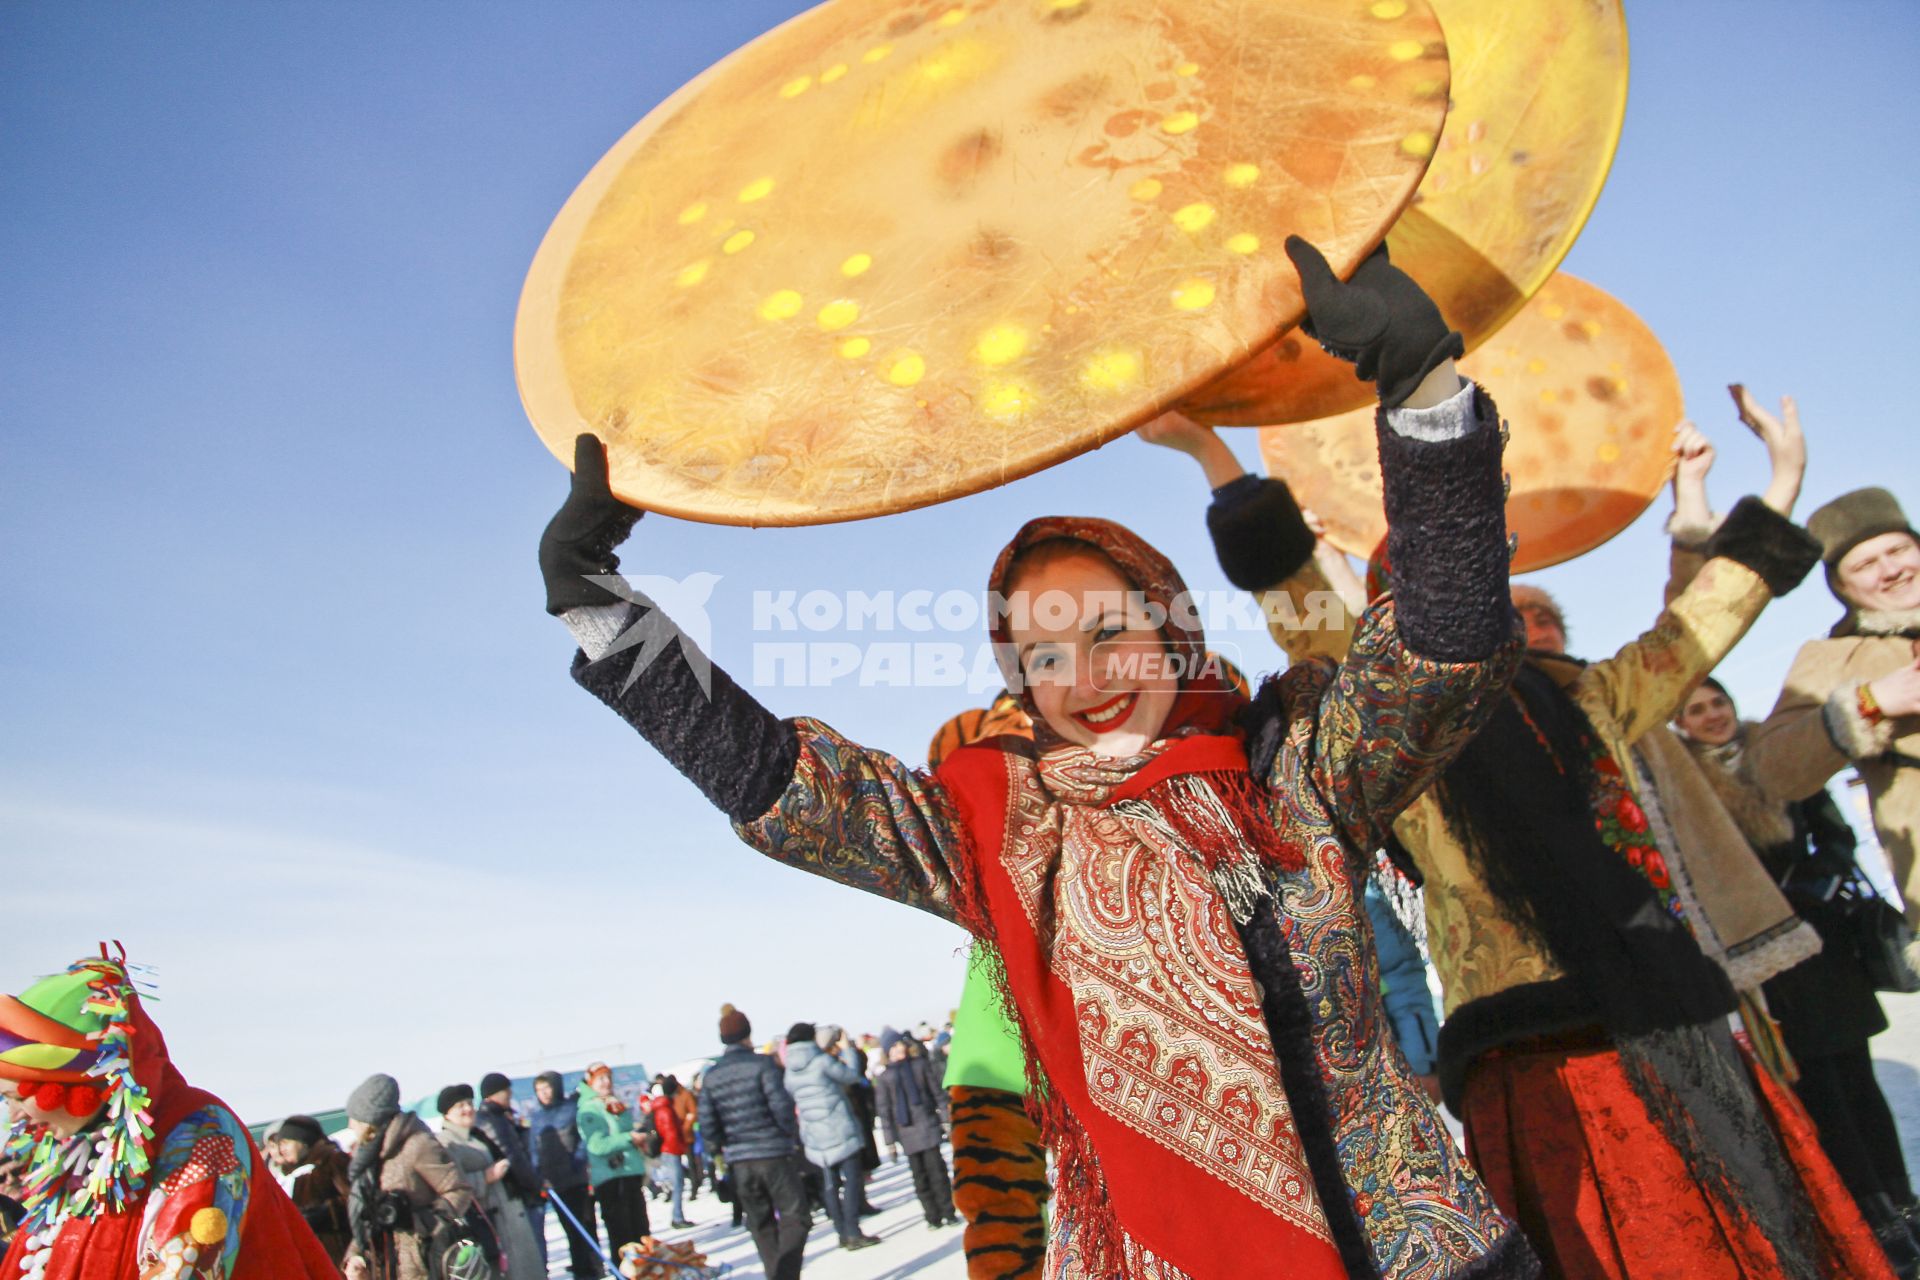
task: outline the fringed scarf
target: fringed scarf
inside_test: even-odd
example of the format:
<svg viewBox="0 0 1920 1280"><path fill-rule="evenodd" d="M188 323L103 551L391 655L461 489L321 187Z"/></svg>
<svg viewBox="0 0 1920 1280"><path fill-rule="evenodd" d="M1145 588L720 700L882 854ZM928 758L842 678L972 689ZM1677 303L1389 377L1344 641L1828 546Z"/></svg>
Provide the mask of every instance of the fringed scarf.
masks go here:
<svg viewBox="0 0 1920 1280"><path fill-rule="evenodd" d="M1255 980L1241 932L1257 913L1274 922L1267 882L1278 868L1302 866L1302 853L1279 839L1246 778L1246 756L1237 736L1194 732L1159 740L1139 756L1119 761L1069 747L1030 760L976 747L958 752L941 777L968 808L1007 813L1003 849L978 849L988 919L968 924L989 934L1001 958L1000 986L1026 1042L1030 1104L1059 1166L1056 1207L1086 1275L1130 1277L1232 1277L1250 1256L1287 1256L1300 1277L1370 1274L1372 1268L1330 1138L1324 1093L1298 1087L1313 1070L1309 1012L1301 1005L1297 1042L1274 1044L1264 992Z"/></svg>
<svg viewBox="0 0 1920 1280"><path fill-rule="evenodd" d="M994 944L1000 960L997 980L1028 1050L1029 1103L1057 1160L1056 1209L1071 1235L1078 1274L1134 1280L1201 1280L1245 1274L1251 1259L1287 1259L1288 1274L1307 1280L1373 1273L1372 1262L1342 1179L1322 1093L1295 1101L1282 1077L1314 1073L1310 1037L1276 1047L1262 1001L1271 996L1255 980L1240 932L1268 900L1276 872L1302 869L1305 854L1273 828L1267 798L1252 778L1235 715L1247 700L1223 673L1205 670L1202 638L1174 607L1162 632L1169 649L1204 674L1185 683L1158 740L1133 758L1115 759L1060 742L1036 715L1034 751L1022 756L1010 745L957 750L940 773L975 833L983 911L967 924ZM1131 533L1102 520L1049 519L1030 523L999 558L991 585L1001 591L1017 552L1040 541L1071 537L1103 553L1153 602L1168 607L1185 591L1171 565ZM1004 627L993 636L1010 653Z"/></svg>

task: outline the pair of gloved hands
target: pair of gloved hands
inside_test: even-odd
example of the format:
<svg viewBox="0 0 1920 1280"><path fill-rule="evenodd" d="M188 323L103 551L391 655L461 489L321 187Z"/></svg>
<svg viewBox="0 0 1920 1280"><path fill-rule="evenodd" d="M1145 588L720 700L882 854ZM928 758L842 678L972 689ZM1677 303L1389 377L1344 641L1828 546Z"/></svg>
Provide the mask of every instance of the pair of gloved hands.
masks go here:
<svg viewBox="0 0 1920 1280"><path fill-rule="evenodd" d="M1285 247L1299 274L1309 316L1302 327L1332 355L1354 364L1358 378L1376 383L1383 408L1399 407L1437 366L1464 353L1461 336L1447 327L1436 305L1417 283L1391 263L1384 243L1362 262L1347 282L1339 281L1318 249L1296 235L1287 239ZM579 435L570 494L542 535L538 557L547 589L547 611L556 616L576 607L616 603L622 598L591 579L616 573L620 563L615 551L644 512L620 501L609 488L605 446L595 435Z"/></svg>

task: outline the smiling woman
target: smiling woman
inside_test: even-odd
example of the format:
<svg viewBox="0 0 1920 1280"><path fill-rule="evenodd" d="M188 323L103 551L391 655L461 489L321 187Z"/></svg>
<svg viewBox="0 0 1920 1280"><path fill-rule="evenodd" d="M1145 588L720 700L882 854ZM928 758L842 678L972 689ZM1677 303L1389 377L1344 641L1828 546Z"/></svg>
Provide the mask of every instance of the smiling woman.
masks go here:
<svg viewBox="0 0 1920 1280"><path fill-rule="evenodd" d="M1019 664L1012 677L1023 682L1046 730L1060 741L1090 747L1099 754L1116 758L1137 754L1158 736L1182 684L1177 668L1164 660L1168 645L1151 621L1145 600L1110 559L1082 540L1060 537L1031 544L1014 557L1007 571L1005 593L1011 621L1008 631ZM1054 592L1078 606L1067 611L1046 610L1035 606Z"/></svg>
<svg viewBox="0 0 1920 1280"><path fill-rule="evenodd" d="M992 637L1005 680L1034 720L1034 739L998 738L955 748L931 775L852 742L816 720L778 720L716 667L703 686L672 622L650 601L601 586L639 513L612 497L601 442L579 437L573 491L541 542L549 605L581 642L574 677L624 717L729 816L742 840L775 860L955 920L992 947L1044 1109L1042 1131L1061 1169L1045 1274L1052 1280L1239 1277L1255 1258L1286 1256L1293 1277L1534 1276L1538 1265L1456 1150L1389 1036L1358 886L1389 821L1478 728L1511 679L1520 644L1507 606L1499 431L1491 402L1452 372L1458 341L1420 290L1379 254L1343 285L1311 246L1290 242L1319 334L1380 378L1384 413L1380 442L1400 591L1366 615L1346 663L1302 662L1248 700L1206 656L1205 640L1174 565L1131 531L1106 519L1050 516L1025 523L992 566ZM1260 544L1277 577L1290 572L1313 548L1298 515ZM1390 319L1343 343L1359 314Z"/></svg>

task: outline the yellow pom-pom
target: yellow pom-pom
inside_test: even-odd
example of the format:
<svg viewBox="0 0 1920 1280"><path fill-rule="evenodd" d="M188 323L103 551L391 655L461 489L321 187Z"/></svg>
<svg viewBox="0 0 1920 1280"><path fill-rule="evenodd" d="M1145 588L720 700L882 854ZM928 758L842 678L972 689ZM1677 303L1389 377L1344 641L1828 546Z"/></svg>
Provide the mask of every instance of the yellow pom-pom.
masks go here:
<svg viewBox="0 0 1920 1280"><path fill-rule="evenodd" d="M210 1245L224 1241L228 1231L228 1217L222 1210L216 1207L208 1207L195 1212L190 1221L189 1234L194 1241L201 1245Z"/></svg>

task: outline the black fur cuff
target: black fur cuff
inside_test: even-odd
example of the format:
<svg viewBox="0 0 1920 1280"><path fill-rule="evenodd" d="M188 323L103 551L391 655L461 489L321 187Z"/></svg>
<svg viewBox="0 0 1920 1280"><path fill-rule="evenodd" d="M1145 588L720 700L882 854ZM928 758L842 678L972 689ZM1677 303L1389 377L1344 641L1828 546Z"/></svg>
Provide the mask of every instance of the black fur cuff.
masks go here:
<svg viewBox="0 0 1920 1280"><path fill-rule="evenodd" d="M747 822L766 814L791 781L798 755L798 738L791 724L776 717L706 657L665 615L649 602L635 607L625 635L640 639L594 662L577 652L571 671L576 681L613 709L734 822ZM694 654L706 668L705 689L694 667ZM636 675L635 667L643 654L648 659Z"/></svg>
<svg viewBox="0 0 1920 1280"><path fill-rule="evenodd" d="M1706 555L1733 559L1758 574L1774 597L1784 596L1800 583L1821 558L1821 544L1803 528L1770 508L1755 497L1742 497L1709 541Z"/></svg>
<svg viewBox="0 0 1920 1280"><path fill-rule="evenodd" d="M1376 423L1383 477L1391 584L1401 636L1414 652L1442 662L1484 661L1511 637L1514 625L1508 582L1509 552L1505 519L1505 496L1501 462L1503 448L1497 406L1477 385L1474 391L1475 429L1458 439L1430 442L1403 437L1388 426L1383 410Z"/></svg>
<svg viewBox="0 0 1920 1280"><path fill-rule="evenodd" d="M1246 475L1218 488L1206 512L1207 525L1220 566L1230 583L1244 591L1259 592L1276 586L1300 570L1311 559L1316 541L1287 485L1280 480Z"/></svg>
<svg viewBox="0 0 1920 1280"><path fill-rule="evenodd" d="M1437 1053L1437 1073L1446 1105L1457 1117L1462 1115L1466 1077L1473 1063L1486 1053L1515 1041L1598 1025L1600 1014L1568 977L1519 985L1466 1003L1448 1015L1440 1030Z"/></svg>

